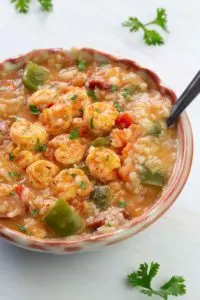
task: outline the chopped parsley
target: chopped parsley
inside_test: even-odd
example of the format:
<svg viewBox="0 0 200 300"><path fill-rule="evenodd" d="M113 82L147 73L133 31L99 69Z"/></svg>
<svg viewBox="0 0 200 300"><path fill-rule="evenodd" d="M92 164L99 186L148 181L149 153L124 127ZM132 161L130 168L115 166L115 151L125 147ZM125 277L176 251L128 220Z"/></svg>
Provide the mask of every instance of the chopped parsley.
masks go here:
<svg viewBox="0 0 200 300"><path fill-rule="evenodd" d="M76 174L74 173L70 173L70 174L74 179L76 176Z"/></svg>
<svg viewBox="0 0 200 300"><path fill-rule="evenodd" d="M94 122L93 117L91 117L90 122L90 128L93 129L94 129Z"/></svg>
<svg viewBox="0 0 200 300"><path fill-rule="evenodd" d="M8 175L13 178L14 176L15 178L15 174L12 170L8 172Z"/></svg>
<svg viewBox="0 0 200 300"><path fill-rule="evenodd" d="M127 207L127 203L123 201L119 201L118 203L118 207L123 208Z"/></svg>
<svg viewBox="0 0 200 300"><path fill-rule="evenodd" d="M86 67L87 67L87 63L84 61L78 60L77 63L78 70L81 72L85 71Z"/></svg>
<svg viewBox="0 0 200 300"><path fill-rule="evenodd" d="M123 112L123 109L121 105L116 101L114 102L114 106L118 112Z"/></svg>
<svg viewBox="0 0 200 300"><path fill-rule="evenodd" d="M110 89L111 92L114 92L118 90L118 87L116 85L112 85Z"/></svg>
<svg viewBox="0 0 200 300"><path fill-rule="evenodd" d="M73 95L70 99L71 101L75 101L77 99L77 95Z"/></svg>
<svg viewBox="0 0 200 300"><path fill-rule="evenodd" d="M83 181L81 181L80 184L80 188L82 189L86 189L87 188L87 184Z"/></svg>
<svg viewBox="0 0 200 300"><path fill-rule="evenodd" d="M47 147L47 145L46 144L42 144L40 143L40 139L37 139L35 147L35 150L42 153L43 151L44 153Z"/></svg>
<svg viewBox="0 0 200 300"><path fill-rule="evenodd" d="M151 262L151 264L144 263L140 265L139 270L128 275L127 280L129 285L133 287L139 287L143 288L140 291L141 293L146 295L150 297L155 295L158 296L164 300L168 300L170 295L171 296L180 296L186 294L186 291L185 280L183 277L179 276L173 276L163 285L158 289L156 290L152 288L152 280L158 273L160 266L159 264L155 262Z"/></svg>
<svg viewBox="0 0 200 300"><path fill-rule="evenodd" d="M130 87L124 88L122 92L122 96L126 99L133 95L133 94L135 91L137 87L136 86L134 87Z"/></svg>
<svg viewBox="0 0 200 300"><path fill-rule="evenodd" d="M94 91L90 89L87 90L87 95L93 99L93 101L98 101L98 99Z"/></svg>
<svg viewBox="0 0 200 300"><path fill-rule="evenodd" d="M31 211L31 215L34 217L37 217L39 214L39 210L38 209L34 209Z"/></svg>
<svg viewBox="0 0 200 300"><path fill-rule="evenodd" d="M11 153L9 153L9 157L10 161L14 161L15 156Z"/></svg>
<svg viewBox="0 0 200 300"><path fill-rule="evenodd" d="M69 138L72 140L74 140L78 138L79 136L78 128L76 128L72 131L71 132Z"/></svg>
<svg viewBox="0 0 200 300"><path fill-rule="evenodd" d="M18 229L23 233L27 234L25 233L27 233L27 229L22 225L21 224L17 224Z"/></svg>
<svg viewBox="0 0 200 300"><path fill-rule="evenodd" d="M40 114L40 110L38 110L38 108L34 105L30 105L29 108L31 112L31 113L36 115Z"/></svg>

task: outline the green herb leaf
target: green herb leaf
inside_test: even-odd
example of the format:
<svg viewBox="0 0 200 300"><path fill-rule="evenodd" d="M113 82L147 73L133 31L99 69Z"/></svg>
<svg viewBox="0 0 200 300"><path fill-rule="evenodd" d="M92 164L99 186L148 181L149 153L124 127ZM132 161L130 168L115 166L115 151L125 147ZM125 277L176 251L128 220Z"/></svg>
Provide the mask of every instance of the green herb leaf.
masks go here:
<svg viewBox="0 0 200 300"><path fill-rule="evenodd" d="M127 207L127 203L123 201L119 201L118 203L118 207L123 208Z"/></svg>
<svg viewBox="0 0 200 300"><path fill-rule="evenodd" d="M13 178L14 176L15 178L15 174L12 170L8 172L8 175Z"/></svg>
<svg viewBox="0 0 200 300"><path fill-rule="evenodd" d="M39 111L35 105L30 105L29 108L31 112L31 113L36 115L40 114L40 109Z"/></svg>
<svg viewBox="0 0 200 300"><path fill-rule="evenodd" d="M153 30L149 30L145 29L144 33L144 37L143 38L146 44L151 45L160 45L164 44L164 39L162 37L157 31Z"/></svg>
<svg viewBox="0 0 200 300"><path fill-rule="evenodd" d="M71 101L75 101L77 99L77 95L73 95L70 99Z"/></svg>
<svg viewBox="0 0 200 300"><path fill-rule="evenodd" d="M70 134L69 138L72 140L74 140L78 138L79 136L78 128L75 128Z"/></svg>
<svg viewBox="0 0 200 300"><path fill-rule="evenodd" d="M114 106L118 112L123 112L123 109L120 104L116 101L114 102Z"/></svg>
<svg viewBox="0 0 200 300"><path fill-rule="evenodd" d="M29 9L30 1L31 0L11 0L11 3L14 3L15 5L16 10L20 12L21 13L27 13Z"/></svg>
<svg viewBox="0 0 200 300"><path fill-rule="evenodd" d="M37 217L39 214L39 210L38 209L34 209L31 211L31 215L34 217Z"/></svg>
<svg viewBox="0 0 200 300"><path fill-rule="evenodd" d="M163 8L157 8L156 14L156 18L152 21L146 24L147 25L155 25L159 26L164 30L167 32L168 32L167 25L167 14L165 9Z"/></svg>
<svg viewBox="0 0 200 300"><path fill-rule="evenodd" d="M87 184L83 181L81 181L80 184L80 188L82 189L86 189L87 188Z"/></svg>
<svg viewBox="0 0 200 300"><path fill-rule="evenodd" d="M126 99L133 95L137 87L138 86L133 86L125 88L122 90L122 96Z"/></svg>
<svg viewBox="0 0 200 300"><path fill-rule="evenodd" d="M186 292L185 279L183 277L179 276L172 276L170 280L161 287L161 290L164 291L165 294L175 296L184 295Z"/></svg>
<svg viewBox="0 0 200 300"><path fill-rule="evenodd" d="M78 70L81 72L85 71L86 67L87 67L87 63L84 61L78 60L77 63Z"/></svg>
<svg viewBox="0 0 200 300"><path fill-rule="evenodd" d="M87 89L87 95L93 99L93 101L98 101L98 99L94 91L89 89L88 91Z"/></svg>
<svg viewBox="0 0 200 300"><path fill-rule="evenodd" d="M141 264L138 271L130 274L128 276L128 282L132 287L138 286L146 288L151 289L151 282L153 278L157 275L159 268L160 267L158 263L152 262L149 267L147 263L145 263Z"/></svg>
<svg viewBox="0 0 200 300"><path fill-rule="evenodd" d="M27 229L22 225L21 224L17 224L18 229L23 233L27 234L25 233L27 233Z"/></svg>
<svg viewBox="0 0 200 300"><path fill-rule="evenodd" d="M41 6L42 10L48 12L52 10L53 8L52 0L38 0Z"/></svg>
<svg viewBox="0 0 200 300"><path fill-rule="evenodd" d="M131 33L132 32L137 32L141 27L142 29L143 25L139 20L138 18L134 17L129 17L127 21L126 21L121 24L125 27L128 27Z"/></svg>
<svg viewBox="0 0 200 300"><path fill-rule="evenodd" d="M94 122L93 117L91 117L90 122L90 128L93 129L94 129Z"/></svg>
<svg viewBox="0 0 200 300"><path fill-rule="evenodd" d="M167 32L168 32L167 27L167 14L165 9L163 8L158 8L156 17L154 20L144 24L137 18L135 17L129 17L128 20L121 24L125 27L129 27L130 32L136 32L140 29L142 29L144 33L143 39L147 45L160 45L164 44L164 40L162 36L156 31L147 29L148 25L155 25L160 27Z"/></svg>
<svg viewBox="0 0 200 300"><path fill-rule="evenodd" d="M70 173L70 177L71 175L74 179L76 176L76 174L72 173Z"/></svg>
<svg viewBox="0 0 200 300"><path fill-rule="evenodd" d="M146 263L140 265L139 270L128 275L127 279L129 284L133 287L141 287L143 288L140 292L151 297L151 296L155 295L160 296L163 300L168 300L168 296L178 296L186 294L185 278L178 276L174 276L157 290L153 289L152 286L152 280L157 274L159 270L159 264L154 262L153 262L149 265Z"/></svg>
<svg viewBox="0 0 200 300"><path fill-rule="evenodd" d="M114 92L118 90L118 87L116 85L112 85L110 89L111 92Z"/></svg>
<svg viewBox="0 0 200 300"><path fill-rule="evenodd" d="M46 144L42 144L40 143L40 139L37 139L36 143L35 148L34 150L42 153L43 151L44 153L47 147L47 145Z"/></svg>
<svg viewBox="0 0 200 300"><path fill-rule="evenodd" d="M14 3L15 5L16 10L22 13L27 13L29 9L30 1L31 0L11 0L11 3ZM51 11L53 7L52 0L38 0L38 1L40 4L43 11L47 11L47 12Z"/></svg>
<svg viewBox="0 0 200 300"><path fill-rule="evenodd" d="M12 153L9 153L9 157L10 161L14 161L15 157Z"/></svg>

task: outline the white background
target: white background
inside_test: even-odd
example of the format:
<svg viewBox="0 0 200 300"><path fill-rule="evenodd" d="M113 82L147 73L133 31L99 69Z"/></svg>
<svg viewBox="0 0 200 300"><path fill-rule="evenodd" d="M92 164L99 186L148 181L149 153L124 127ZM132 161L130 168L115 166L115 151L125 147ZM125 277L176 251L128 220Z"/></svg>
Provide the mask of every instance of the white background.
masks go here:
<svg viewBox="0 0 200 300"><path fill-rule="evenodd" d="M160 278L154 284L161 283L172 275L183 275L187 281L187 295L179 299L196 300L200 299L200 159L200 98L197 98L188 110L194 132L195 150L192 171L184 190L177 201L164 217L145 231L126 241L106 249L105 251L66 256L58 256L34 253L19 249L0 240L0 300L7 300L110 300L143 300L147 297L142 295L125 285L125 275L137 268L140 263L155 260L161 264ZM165 0L64 0L54 0L54 11L49 14L42 13L37 5L32 5L30 14L24 15L16 13L8 0L0 0L0 60L25 52L34 48L51 47L60 47L69 48L73 46L83 46L92 47L124 57L133 59L157 72L163 80L179 94L181 93L200 67L200 0ZM157 7L165 7L168 11L170 34L165 36L166 44L160 47L147 47L142 40L142 34L130 33L120 25L129 15L141 17L144 21L148 21L154 14Z"/></svg>

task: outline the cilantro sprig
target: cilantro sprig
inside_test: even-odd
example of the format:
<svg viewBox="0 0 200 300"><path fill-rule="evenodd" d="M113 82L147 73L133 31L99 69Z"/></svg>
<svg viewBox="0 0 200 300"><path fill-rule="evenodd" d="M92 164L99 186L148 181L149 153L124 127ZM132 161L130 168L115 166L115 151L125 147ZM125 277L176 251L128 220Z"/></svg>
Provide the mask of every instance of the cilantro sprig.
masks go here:
<svg viewBox="0 0 200 300"><path fill-rule="evenodd" d="M159 264L155 262L151 262L151 264L144 263L140 265L139 270L128 275L127 280L129 285L133 287L140 287L144 288L140 290L140 292L146 295L152 297L150 296L156 295L165 300L166 300L170 299L167 297L172 296L180 296L186 294L186 291L185 280L183 277L179 276L173 276L163 285L157 290L153 289L152 286L152 281L153 279L158 273L160 266Z"/></svg>
<svg viewBox="0 0 200 300"><path fill-rule="evenodd" d="M160 33L155 30L152 30L148 29L149 24L150 25L155 25L159 27L165 31L165 32L169 32L167 28L167 14L165 9L163 8L157 8L156 15L155 19L145 24L140 21L137 17L129 17L128 20L121 24L125 27L129 27L130 32L136 32L140 30L138 29L142 29L144 34L143 36L144 42L148 45L160 45L164 44L164 40Z"/></svg>
<svg viewBox="0 0 200 300"><path fill-rule="evenodd" d="M21 13L28 13L30 5L30 0L11 0L11 3L14 3L16 10ZM53 6L52 0L38 0L38 1L40 5L42 10L48 12L52 10Z"/></svg>

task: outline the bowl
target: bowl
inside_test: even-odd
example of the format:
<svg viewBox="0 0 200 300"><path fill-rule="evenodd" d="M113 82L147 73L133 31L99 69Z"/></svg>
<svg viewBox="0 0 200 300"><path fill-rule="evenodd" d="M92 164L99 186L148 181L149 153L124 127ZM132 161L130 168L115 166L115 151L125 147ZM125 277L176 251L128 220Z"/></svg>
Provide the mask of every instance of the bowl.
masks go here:
<svg viewBox="0 0 200 300"><path fill-rule="evenodd" d="M193 154L193 136L189 120L186 113L183 113L177 122L178 140L179 149L177 159L171 177L157 202L152 206L142 215L135 218L117 230L106 234L101 234L94 236L90 235L73 237L66 239L47 239L43 240L28 236L0 224L0 236L11 243L23 248L36 251L60 254L66 254L75 252L88 251L99 249L108 246L126 239L145 229L161 217L167 211L177 198L184 186L189 175L191 167ZM131 60L118 58L108 54L103 53L93 49L84 48L80 49L73 49L69 51L61 49L44 49L36 50L20 56L6 60L0 63L0 72L18 69L24 65L27 61L39 56L47 59L53 55L66 54L72 56L73 58L80 57L84 59L93 58L99 62L108 61L117 62L140 74L150 85L160 91L163 95L167 95L171 100L173 104L176 100L176 96L174 92L163 84L157 75L153 72L143 67Z"/></svg>

